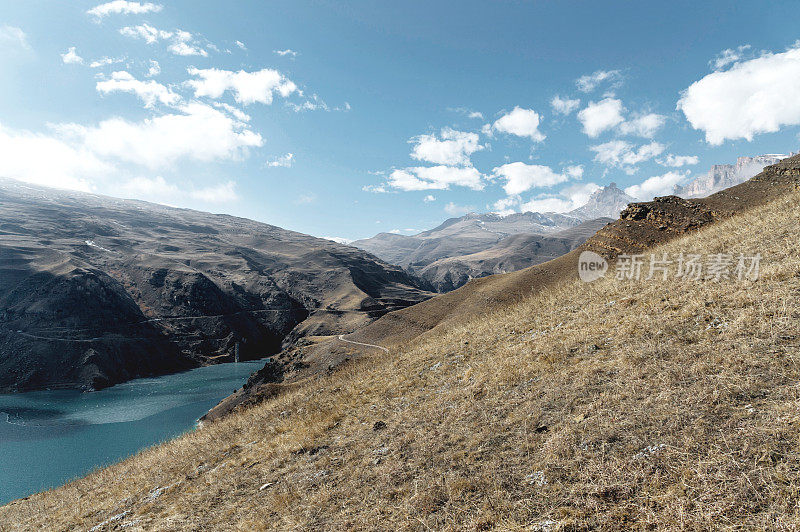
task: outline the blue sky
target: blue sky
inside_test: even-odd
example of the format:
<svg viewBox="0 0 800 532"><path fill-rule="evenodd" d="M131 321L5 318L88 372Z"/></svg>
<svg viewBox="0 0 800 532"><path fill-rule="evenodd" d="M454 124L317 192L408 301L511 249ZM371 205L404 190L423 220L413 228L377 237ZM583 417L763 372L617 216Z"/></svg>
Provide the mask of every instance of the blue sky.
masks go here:
<svg viewBox="0 0 800 532"><path fill-rule="evenodd" d="M0 174L36 183L239 215L319 236L362 238L383 231L417 232L467 211L568 210L579 205L594 188L614 181L642 200L668 193L675 184L705 173L711 164L733 162L736 156L797 151L800 119L800 32L796 28L800 4L789 2L683 2L461 1L457 2L299 1L29 1L0 3Z"/></svg>

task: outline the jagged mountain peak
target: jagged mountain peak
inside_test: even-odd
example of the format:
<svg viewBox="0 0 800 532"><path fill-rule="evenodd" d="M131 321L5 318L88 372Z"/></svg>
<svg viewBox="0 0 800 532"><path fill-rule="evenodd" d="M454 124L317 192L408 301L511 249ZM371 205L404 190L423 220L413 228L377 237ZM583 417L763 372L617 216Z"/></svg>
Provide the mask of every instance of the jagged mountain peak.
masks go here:
<svg viewBox="0 0 800 532"><path fill-rule="evenodd" d="M585 220L603 217L618 218L620 212L630 203L637 200L630 196L617 186L616 182L611 182L607 186L600 188L591 194L586 204L567 213L569 215Z"/></svg>

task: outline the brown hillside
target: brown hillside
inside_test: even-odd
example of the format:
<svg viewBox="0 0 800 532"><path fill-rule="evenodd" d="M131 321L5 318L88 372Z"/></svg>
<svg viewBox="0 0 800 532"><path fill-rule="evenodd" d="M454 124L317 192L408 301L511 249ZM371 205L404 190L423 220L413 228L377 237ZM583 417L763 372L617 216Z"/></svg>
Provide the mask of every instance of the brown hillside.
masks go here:
<svg viewBox="0 0 800 532"><path fill-rule="evenodd" d="M710 224L767 203L800 187L800 154L770 166L750 180L702 199L685 200L674 196L661 197L649 202L631 204L621 215L620 219L607 225L577 249L554 260L519 271L476 279L454 291L437 296L408 308L389 313L372 323L346 336L347 340L386 347L400 346L432 331L436 334L467 320L518 302L533 294L542 293L560 284L577 279L577 261L582 250L596 251L612 262L620 253L638 253ZM284 376L284 383L296 382L331 369L373 348L344 343L336 337L328 337L285 352L281 356L299 360L299 371ZM240 404L251 404L280 392L284 385L273 382L274 373L267 369L253 376L246 387L224 401L210 413L208 419L216 419Z"/></svg>

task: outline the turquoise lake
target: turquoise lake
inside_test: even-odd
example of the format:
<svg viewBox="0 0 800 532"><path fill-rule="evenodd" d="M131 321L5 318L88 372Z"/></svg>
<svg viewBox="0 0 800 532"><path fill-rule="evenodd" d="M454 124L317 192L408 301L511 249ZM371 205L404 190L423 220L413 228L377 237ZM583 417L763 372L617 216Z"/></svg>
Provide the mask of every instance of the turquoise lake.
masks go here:
<svg viewBox="0 0 800 532"><path fill-rule="evenodd" d="M244 384L251 373L263 367L264 360L216 365L156 378L138 379L97 392L87 393L59 390L0 395L0 504L60 485L76 477L82 476L99 466L111 464L154 444L173 438L193 429L198 419L222 399Z"/></svg>

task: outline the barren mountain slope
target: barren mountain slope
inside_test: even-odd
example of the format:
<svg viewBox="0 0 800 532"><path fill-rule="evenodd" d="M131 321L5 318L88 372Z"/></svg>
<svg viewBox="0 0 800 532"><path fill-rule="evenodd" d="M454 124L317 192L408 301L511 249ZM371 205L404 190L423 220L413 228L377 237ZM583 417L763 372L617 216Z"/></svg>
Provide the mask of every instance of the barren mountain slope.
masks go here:
<svg viewBox="0 0 800 532"><path fill-rule="evenodd" d="M425 285L404 272L354 248L245 219L74 192L59 191L0 180L0 391L53 387L98 388L139 376L161 374L202 364L232 359L238 342L241 359L259 358L272 354L301 336L350 332L389 311L429 298Z"/></svg>
<svg viewBox="0 0 800 532"><path fill-rule="evenodd" d="M426 266L416 273L431 283L438 292L448 292L466 284L469 280L495 274L517 271L558 257L567 253L581 244L597 232L602 227L613 220L609 218L597 218L549 235L515 234L504 238L490 248L474 253L440 259Z"/></svg>
<svg viewBox="0 0 800 532"><path fill-rule="evenodd" d="M501 274L475 279L458 289L435 297L409 308L389 313L372 323L343 338L348 344L336 337L319 338L296 348L283 351L275 362L286 367L286 361L302 361L302 367L280 375L269 367L253 375L245 387L224 400L210 412L208 419L218 419L241 405L253 404L279 393L308 377L337 366L373 349L362 344L377 345L386 348L401 346L421 335L440 334L462 321L504 308L534 294L546 292L559 284L577 279L579 254L585 250L596 251L612 263L619 253L643 253L655 246L715 222L746 211L796 190L800 184L800 156L795 156L769 167L751 180L703 199L686 200L673 196L658 198L651 202L631 204L622 214L620 219L607 225L577 249L554 260L509 274Z"/></svg>
<svg viewBox="0 0 800 532"><path fill-rule="evenodd" d="M783 529L800 527L797 383L800 379L800 194L790 186L800 174L796 166L774 169L759 181L699 204L659 202L632 209L626 220L643 235L661 235L660 222L678 221L677 233L696 221L722 219L653 249L654 253L762 254L761 275L757 281L715 280L618 281L612 276L591 284L568 280L470 320L451 323L386 354L376 351L344 370L300 385L293 391L62 487L0 508L0 522L8 528L109 529L388 530L472 530ZM742 209L740 202L759 198L773 197L771 204ZM653 215L653 227L637 225ZM477 283L487 288L492 277Z"/></svg>

